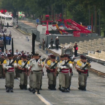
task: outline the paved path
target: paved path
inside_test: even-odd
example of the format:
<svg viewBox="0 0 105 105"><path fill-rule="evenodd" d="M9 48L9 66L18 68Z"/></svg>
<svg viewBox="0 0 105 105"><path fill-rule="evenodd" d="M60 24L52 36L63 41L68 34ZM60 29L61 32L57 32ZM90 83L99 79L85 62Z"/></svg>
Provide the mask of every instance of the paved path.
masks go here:
<svg viewBox="0 0 105 105"><path fill-rule="evenodd" d="M34 28L38 27L37 26L37 25L31 22L24 20L20 20L20 22L21 22Z"/></svg>
<svg viewBox="0 0 105 105"><path fill-rule="evenodd" d="M75 69L73 69L74 73L72 80L71 90L70 93L63 93L58 90L58 89L55 91L50 91L47 89L48 85L47 86L48 82L46 71L43 79L43 85L41 93L41 95L37 95L37 94L34 95L26 90L23 91L19 89L19 80L15 80L15 84L14 93L6 93L4 88L5 84L5 80L0 80L1 85L0 86L0 105L105 105L105 78L102 78L90 73L89 76L87 86L87 90L86 92L80 91L78 89L78 77L77 73ZM15 38L14 41L15 45L15 49L18 49L27 51L31 51L31 41L28 41L23 38ZM11 30L13 37L25 37L25 35L23 35L14 29L13 28L9 28L9 30ZM38 44L36 41L36 51L43 55L44 57L48 57L47 56L43 51L38 49ZM57 79L57 89L58 87L58 77ZM30 38L31 40L31 35ZM45 72L45 69L44 70Z"/></svg>

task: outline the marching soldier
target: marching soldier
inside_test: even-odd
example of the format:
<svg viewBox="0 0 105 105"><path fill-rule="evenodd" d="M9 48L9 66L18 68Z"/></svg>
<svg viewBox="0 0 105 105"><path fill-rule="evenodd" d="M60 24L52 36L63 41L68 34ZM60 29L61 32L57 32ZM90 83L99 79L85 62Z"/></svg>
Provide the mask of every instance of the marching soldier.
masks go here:
<svg viewBox="0 0 105 105"><path fill-rule="evenodd" d="M44 58L42 59L40 55L39 58L41 61L43 65L43 68L45 66L45 62L46 58ZM42 78L41 79L40 90L42 90ZM42 67L42 77L44 76L44 72Z"/></svg>
<svg viewBox="0 0 105 105"><path fill-rule="evenodd" d="M73 74L73 68L74 62L72 61L70 56L68 56L68 60L70 60L69 63L71 66L69 70L69 89L70 91L71 81Z"/></svg>
<svg viewBox="0 0 105 105"><path fill-rule="evenodd" d="M37 88L37 94L40 94L39 90L40 90L41 83L42 75L43 64L41 60L39 59L39 55L38 54L34 54L33 57L34 58L30 63L32 75L32 85L33 91L32 91L34 95L36 91Z"/></svg>
<svg viewBox="0 0 105 105"><path fill-rule="evenodd" d="M18 67L15 68L16 72L16 78L20 77L20 73ZM16 58L17 64L19 61L20 59L21 61L21 54L18 54Z"/></svg>
<svg viewBox="0 0 105 105"><path fill-rule="evenodd" d="M17 67L13 68L15 69L14 74L15 78L17 78ZM14 54L13 59L14 60L16 61L17 64L17 56L18 55Z"/></svg>
<svg viewBox="0 0 105 105"><path fill-rule="evenodd" d="M60 67L62 65L64 65L64 56L62 54L60 57L60 61L57 66L58 67L59 77L59 90L61 90L62 77Z"/></svg>
<svg viewBox="0 0 105 105"><path fill-rule="evenodd" d="M70 82L69 73L71 67L72 69L72 65L70 63L70 59L69 61L68 55L64 55L64 65L63 63L60 67L62 80L61 87L61 91L64 92L69 92L70 91L69 87L70 83L68 82Z"/></svg>
<svg viewBox="0 0 105 105"><path fill-rule="evenodd" d="M49 84L48 89L52 90L56 90L55 86L56 88L56 80L57 66L58 62L56 61L56 57L53 55L50 56L51 59L47 61L46 66L48 79L48 86Z"/></svg>
<svg viewBox="0 0 105 105"><path fill-rule="evenodd" d="M79 86L79 88L77 89L86 91L87 78L88 74L88 70L91 66L89 62L87 62L87 60L85 56L81 55L81 59L77 61L76 67L75 67L78 72L78 76Z"/></svg>
<svg viewBox="0 0 105 105"><path fill-rule="evenodd" d="M32 92L33 90L33 85L32 87L33 83L32 79L33 81L32 76L31 68L30 68L28 73L29 77L29 87L30 85L29 91ZM30 61L30 65L31 63L34 59L33 55Z"/></svg>
<svg viewBox="0 0 105 105"><path fill-rule="evenodd" d="M23 55L21 60L18 61L18 68L20 72L20 89L27 89L27 74L30 67L29 64L31 63L27 60L25 55Z"/></svg>
<svg viewBox="0 0 105 105"><path fill-rule="evenodd" d="M45 63L48 63L46 62L52 58L49 57L53 54L48 54L48 58L46 59Z"/></svg>
<svg viewBox="0 0 105 105"><path fill-rule="evenodd" d="M3 68L2 66L5 59L3 53L0 58L0 78L4 77Z"/></svg>
<svg viewBox="0 0 105 105"><path fill-rule="evenodd" d="M8 54L8 59L6 60L4 60L3 65L4 70L5 68L5 72L6 86L6 92L13 92L14 82L14 67L18 66L17 65L15 60L13 60L13 56L10 54Z"/></svg>

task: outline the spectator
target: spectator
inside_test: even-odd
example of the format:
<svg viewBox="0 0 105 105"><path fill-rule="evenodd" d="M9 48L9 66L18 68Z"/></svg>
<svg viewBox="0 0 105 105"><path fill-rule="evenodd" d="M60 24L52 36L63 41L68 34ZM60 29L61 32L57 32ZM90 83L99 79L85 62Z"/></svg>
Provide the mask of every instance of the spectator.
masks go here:
<svg viewBox="0 0 105 105"><path fill-rule="evenodd" d="M53 47L54 42L52 38L51 39L50 43L51 47L52 49Z"/></svg>
<svg viewBox="0 0 105 105"><path fill-rule="evenodd" d="M55 42L56 47L57 51L59 48L59 38L57 36Z"/></svg>
<svg viewBox="0 0 105 105"><path fill-rule="evenodd" d="M9 42L9 36L6 35L6 43L8 46Z"/></svg>
<svg viewBox="0 0 105 105"><path fill-rule="evenodd" d="M3 36L4 46L6 50L6 38L4 34Z"/></svg>
<svg viewBox="0 0 105 105"><path fill-rule="evenodd" d="M11 42L11 33L9 36L9 46Z"/></svg>
<svg viewBox="0 0 105 105"><path fill-rule="evenodd" d="M45 40L43 38L42 45L44 51L45 49Z"/></svg>
<svg viewBox="0 0 105 105"><path fill-rule="evenodd" d="M77 43L75 43L74 48L74 53L75 57L77 57L78 47Z"/></svg>

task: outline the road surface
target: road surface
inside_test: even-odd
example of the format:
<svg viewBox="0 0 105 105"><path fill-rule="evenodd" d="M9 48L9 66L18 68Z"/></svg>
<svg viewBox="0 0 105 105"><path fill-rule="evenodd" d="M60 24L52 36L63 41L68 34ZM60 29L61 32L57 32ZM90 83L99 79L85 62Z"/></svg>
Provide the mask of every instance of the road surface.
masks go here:
<svg viewBox="0 0 105 105"><path fill-rule="evenodd" d="M88 79L87 87L87 91L86 92L78 90L78 75L75 69L73 69L74 74L72 80L71 89L70 93L63 93L58 90L58 84L59 86L58 77L57 80L57 89L56 91L52 91L48 90L48 81L46 71L43 79L43 83L42 90L39 92L42 94L38 95L37 93L35 94L30 93L28 90L20 90L19 87L19 79L15 79L15 82L14 93L6 93L5 90L5 81L4 79L0 79L0 105L105 105L105 78L99 77L95 75L90 73ZM8 31L11 31L12 35L12 36L14 39L14 43L15 49L17 49L20 51L25 50L23 51L31 52L31 36L27 37L29 38L29 41L27 40L26 35L24 35L19 32L15 29L13 28L9 28ZM36 42L36 52L40 53L43 57L47 57L47 56L38 46L38 42ZM10 48L10 46L6 46L8 47L9 50ZM45 72L45 69L44 70Z"/></svg>

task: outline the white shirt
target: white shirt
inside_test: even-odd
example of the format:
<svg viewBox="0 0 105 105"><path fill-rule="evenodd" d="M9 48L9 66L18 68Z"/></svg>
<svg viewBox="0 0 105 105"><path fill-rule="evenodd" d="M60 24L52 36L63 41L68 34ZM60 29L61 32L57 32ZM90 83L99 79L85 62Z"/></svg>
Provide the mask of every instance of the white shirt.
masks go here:
<svg viewBox="0 0 105 105"><path fill-rule="evenodd" d="M22 61L22 65L18 64L19 67L23 68L25 64L27 61L26 62ZM25 68L28 69L30 68L30 64L26 64Z"/></svg>
<svg viewBox="0 0 105 105"><path fill-rule="evenodd" d="M30 60L30 66L32 66L31 71L39 71L43 69L42 66L38 66L40 65L38 64L43 65L42 61L39 59L37 62L35 59L31 59L33 60Z"/></svg>
<svg viewBox="0 0 105 105"><path fill-rule="evenodd" d="M8 65L13 62L13 58L12 60L7 59L6 62L6 64L3 64L3 68L6 69L12 68L12 66ZM13 63L14 68L16 65L17 67L17 63Z"/></svg>

